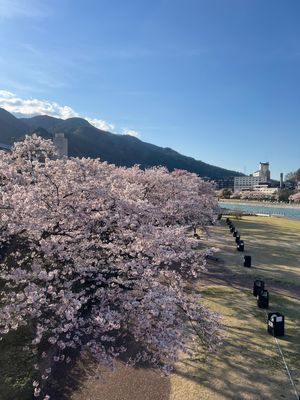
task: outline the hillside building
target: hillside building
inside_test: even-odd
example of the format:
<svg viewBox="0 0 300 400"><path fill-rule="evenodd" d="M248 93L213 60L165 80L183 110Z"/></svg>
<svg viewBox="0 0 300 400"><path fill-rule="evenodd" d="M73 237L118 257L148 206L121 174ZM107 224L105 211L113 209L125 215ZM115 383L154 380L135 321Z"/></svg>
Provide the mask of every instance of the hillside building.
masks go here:
<svg viewBox="0 0 300 400"><path fill-rule="evenodd" d="M248 176L234 177L234 192L239 192L245 190L252 190L255 188L253 187L258 187L263 184L267 185L268 186L270 182L270 176L271 176L269 168L269 163L267 162L264 163L260 162L260 168L259 170L254 172L253 174Z"/></svg>
<svg viewBox="0 0 300 400"><path fill-rule="evenodd" d="M239 192L245 190L250 190L254 188L252 187L259 185L260 181L260 177L255 177L251 175L250 176L236 177L234 179L234 192Z"/></svg>
<svg viewBox="0 0 300 400"><path fill-rule="evenodd" d="M269 162L265 162L265 163L260 162L260 168L259 170L254 172L253 175L255 177L259 177L261 178L261 182L268 182L270 181L270 177Z"/></svg>
<svg viewBox="0 0 300 400"><path fill-rule="evenodd" d="M225 177L227 178L219 179L214 179L214 183L216 184L216 189L220 190L223 189L229 189L233 190L234 186L234 177Z"/></svg>

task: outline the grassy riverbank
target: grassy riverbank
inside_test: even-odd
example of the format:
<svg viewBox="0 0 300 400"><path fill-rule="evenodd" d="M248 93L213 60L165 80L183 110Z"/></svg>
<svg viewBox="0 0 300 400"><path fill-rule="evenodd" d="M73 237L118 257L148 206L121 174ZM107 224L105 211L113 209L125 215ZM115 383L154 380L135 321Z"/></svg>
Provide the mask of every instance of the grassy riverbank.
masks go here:
<svg viewBox="0 0 300 400"><path fill-rule="evenodd" d="M211 229L212 235L207 244L212 245L216 245L220 250L220 255L228 265L230 265L232 271L238 275L268 279L269 283L274 282L287 283L300 286L299 244L300 240L300 221L291 220L279 217L254 217L248 216L238 220L232 219L235 226L239 231L241 235L241 239L245 240L245 254L252 255L253 268L240 269L243 254L236 252L234 239L226 227L224 235L224 223Z"/></svg>
<svg viewBox="0 0 300 400"><path fill-rule="evenodd" d="M293 399L293 391L273 338L266 331L265 312L256 307L256 302L250 291L237 289L220 285L206 287L201 289L206 305L220 313L225 327L225 337L223 345L219 352L206 358L200 356L198 360L183 359L178 365L176 373L171 376L171 395L167 399L178 400L184 399L191 400L201 399L210 400L241 399L254 400L279 399ZM272 295L272 304L277 308L285 312L287 320L286 329L288 334L280 343L295 380L299 379L299 361L297 357L300 349L299 340L300 302Z"/></svg>

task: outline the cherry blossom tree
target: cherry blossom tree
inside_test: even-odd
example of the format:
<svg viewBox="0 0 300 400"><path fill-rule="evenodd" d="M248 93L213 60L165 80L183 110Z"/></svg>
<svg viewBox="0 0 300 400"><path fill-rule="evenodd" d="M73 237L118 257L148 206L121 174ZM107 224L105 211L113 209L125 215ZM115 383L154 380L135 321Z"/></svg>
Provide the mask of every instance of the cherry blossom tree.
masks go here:
<svg viewBox="0 0 300 400"><path fill-rule="evenodd" d="M233 193L230 197L230 199L240 199L241 197L241 192L236 191L236 192Z"/></svg>
<svg viewBox="0 0 300 400"><path fill-rule="evenodd" d="M229 197L232 199L251 200L261 201L266 200L275 200L277 197L277 193L275 188L274 191L270 193L266 193L260 190L247 190L239 192L235 192L234 194Z"/></svg>
<svg viewBox="0 0 300 400"><path fill-rule="evenodd" d="M295 193L289 196L289 201L291 202L300 203L300 192L296 192L298 193Z"/></svg>
<svg viewBox="0 0 300 400"><path fill-rule="evenodd" d="M3 252L0 268L0 337L23 326L30 327L33 333L32 349L42 360L36 367L41 378L33 383L35 397L44 396L43 381L49 377L54 366L63 362L69 363L73 355L87 350L97 361L111 365L116 357L133 343L137 350L131 359L132 363L142 360L150 362L168 372L176 360L179 351L187 348L188 337L183 326L185 320L206 348L212 349L219 341L217 316L202 305L199 296L187 289L187 279L199 276L205 265L205 260L211 249L199 251L198 244L188 233L191 227L204 226L216 220L217 207L212 186L193 174L178 170L170 173L164 168L154 168L143 171L136 166L132 168L122 168L92 159L55 159L55 149L51 143L33 135L14 145L11 153L0 153L0 242Z"/></svg>
<svg viewBox="0 0 300 400"><path fill-rule="evenodd" d="M122 178L131 184L139 184L138 197L140 201L146 202L153 207L153 216L156 220L154 224L169 226L179 225L181 226L202 227L215 222L217 214L219 210L216 199L213 185L200 179L197 175L181 170L176 170L170 173L166 168L160 167L156 167L143 171L137 165L133 168L122 169Z"/></svg>

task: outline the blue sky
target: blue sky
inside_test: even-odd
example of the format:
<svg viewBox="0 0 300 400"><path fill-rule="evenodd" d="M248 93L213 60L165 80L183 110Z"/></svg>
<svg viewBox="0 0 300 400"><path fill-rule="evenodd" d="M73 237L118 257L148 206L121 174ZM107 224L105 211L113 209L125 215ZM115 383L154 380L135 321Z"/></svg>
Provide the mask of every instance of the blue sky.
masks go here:
<svg viewBox="0 0 300 400"><path fill-rule="evenodd" d="M300 147L300 0L103 0L0 0L0 107L29 116L41 112L64 117L75 115L86 117L97 126L106 128L118 133L138 135L142 140L165 147L171 147L182 153L215 165L248 173L255 171L260 161L269 161L272 177L277 179L281 171L285 173L300 167L299 151Z"/></svg>

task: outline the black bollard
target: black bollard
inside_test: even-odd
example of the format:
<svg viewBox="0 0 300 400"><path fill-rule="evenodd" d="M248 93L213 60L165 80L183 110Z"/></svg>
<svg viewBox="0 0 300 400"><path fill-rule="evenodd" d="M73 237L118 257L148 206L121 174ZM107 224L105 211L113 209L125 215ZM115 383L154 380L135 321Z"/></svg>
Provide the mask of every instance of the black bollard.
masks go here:
<svg viewBox="0 0 300 400"><path fill-rule="evenodd" d="M240 236L236 236L235 241L237 245L240 241Z"/></svg>
<svg viewBox="0 0 300 400"><path fill-rule="evenodd" d="M245 257L244 255L244 267L251 267L251 257L250 255L246 255Z"/></svg>
<svg viewBox="0 0 300 400"><path fill-rule="evenodd" d="M260 280L255 280L253 284L253 296L257 296L260 291L264 289L264 281Z"/></svg>
<svg viewBox="0 0 300 400"><path fill-rule="evenodd" d="M283 315L278 312L270 312L272 313L268 313L267 327L268 333L275 337L284 336L284 315Z"/></svg>
<svg viewBox="0 0 300 400"><path fill-rule="evenodd" d="M237 250L243 252L244 250L244 241L242 240L241 239L237 245Z"/></svg>
<svg viewBox="0 0 300 400"><path fill-rule="evenodd" d="M260 308L265 308L265 309L269 307L269 294L268 290L263 289L258 293L257 298L257 306Z"/></svg>
<svg viewBox="0 0 300 400"><path fill-rule="evenodd" d="M236 229L233 233L233 237L235 237L239 235L238 229L237 231Z"/></svg>

